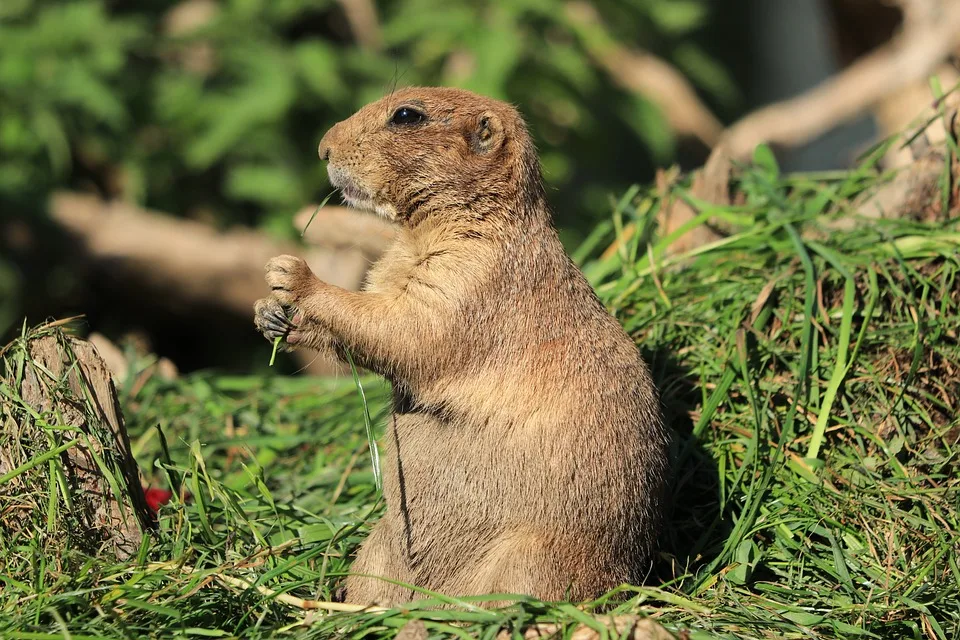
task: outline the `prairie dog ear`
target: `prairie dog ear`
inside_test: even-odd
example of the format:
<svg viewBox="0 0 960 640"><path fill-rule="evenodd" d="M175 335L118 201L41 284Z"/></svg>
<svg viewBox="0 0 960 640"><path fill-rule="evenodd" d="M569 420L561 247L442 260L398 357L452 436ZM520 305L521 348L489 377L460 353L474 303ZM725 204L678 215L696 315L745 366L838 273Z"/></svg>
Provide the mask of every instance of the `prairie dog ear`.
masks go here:
<svg viewBox="0 0 960 640"><path fill-rule="evenodd" d="M483 154L499 149L503 144L505 136L503 124L499 116L491 111L485 111L476 118L474 128L470 135L470 146L474 153Z"/></svg>

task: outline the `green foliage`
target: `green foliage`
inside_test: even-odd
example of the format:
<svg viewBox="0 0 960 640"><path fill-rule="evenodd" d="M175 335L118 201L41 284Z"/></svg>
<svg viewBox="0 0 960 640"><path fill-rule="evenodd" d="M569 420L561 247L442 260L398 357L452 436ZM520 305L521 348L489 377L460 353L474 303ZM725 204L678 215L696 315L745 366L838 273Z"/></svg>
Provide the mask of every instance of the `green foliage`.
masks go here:
<svg viewBox="0 0 960 640"><path fill-rule="evenodd" d="M395 610L310 616L280 597L332 599L354 551L381 510L366 437L367 411L377 426L387 422L389 391L380 381L364 379L365 402L351 380L193 375L174 382L137 380L137 363L120 387L135 454L151 483L184 488L193 496L162 508L160 528L141 561L119 564L81 554L70 571L39 554L0 558L6 569L0 596L0 636L13 638L186 636L227 637L391 638L408 619L423 619L432 637L495 637L500 629L518 633L531 622L560 622L567 638L577 622L602 627L598 613L653 615L665 626L696 638L956 638L960 632L960 470L958 462L960 363L960 221L924 224L903 220L876 221L852 230L829 229L831 222L850 216L849 200L877 181L868 168L827 177L783 175L763 148L738 183L742 204L707 211L732 226L731 236L685 255L668 256L652 225L665 197L659 190L635 187L620 200L613 219L600 227L576 254L603 299L647 355L674 431L674 482L660 561L647 586L626 586L578 610L569 604L525 601L501 611L483 611L462 600L446 611L425 608L448 600L438 597ZM681 184L668 195L695 203ZM614 236L624 239L612 253L599 251Z"/></svg>
<svg viewBox="0 0 960 640"><path fill-rule="evenodd" d="M610 29L572 24L562 3L552 0L399 0L377 3L383 47L357 45L340 4L331 0L260 0L108 3L104 0L5 0L0 11L0 199L40 211L51 188L92 188L179 215L210 215L221 224L262 223L290 214L325 191L326 177L315 147L327 127L400 84L443 84L461 86L520 104L539 139L550 184L560 190L561 220L583 230L591 225L586 212L602 213L606 193L636 179L656 161L670 161L675 141L661 113L642 96L625 94L591 61L593 54L617 41L651 48L684 68L709 93L728 99L734 90L724 74L699 47L695 33L711 18L706 0L600 0L594 4ZM189 28L171 29L171 15L195 24ZM586 178L594 186L589 190L578 189Z"/></svg>
<svg viewBox="0 0 960 640"><path fill-rule="evenodd" d="M107 15L100 2L81 2L42 6L38 3L23 0L4 4L0 27L0 153L0 195L16 195L22 191L40 192L55 185L56 177L66 174L72 159L71 145L88 136L106 142L129 131L131 125L128 103L133 96L124 88L125 66L145 32L135 21Z"/></svg>

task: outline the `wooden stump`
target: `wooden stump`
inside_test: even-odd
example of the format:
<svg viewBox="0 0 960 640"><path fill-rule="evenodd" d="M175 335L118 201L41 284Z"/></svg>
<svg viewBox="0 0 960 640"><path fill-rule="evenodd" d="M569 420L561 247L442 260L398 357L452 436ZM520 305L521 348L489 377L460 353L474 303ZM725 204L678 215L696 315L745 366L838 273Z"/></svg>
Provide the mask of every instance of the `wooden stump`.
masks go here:
<svg viewBox="0 0 960 640"><path fill-rule="evenodd" d="M155 527L155 520L148 508L109 369L90 343L63 334L59 329L43 330L9 345L3 357L4 370L0 393L0 533L10 541L29 535L92 554L107 553L122 560L138 553L144 531Z"/></svg>

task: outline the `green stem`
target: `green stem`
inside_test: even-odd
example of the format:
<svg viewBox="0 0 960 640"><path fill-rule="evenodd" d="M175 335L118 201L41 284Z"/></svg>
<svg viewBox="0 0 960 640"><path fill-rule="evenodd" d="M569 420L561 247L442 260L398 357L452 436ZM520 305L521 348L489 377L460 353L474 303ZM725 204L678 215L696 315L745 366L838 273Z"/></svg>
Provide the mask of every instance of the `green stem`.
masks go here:
<svg viewBox="0 0 960 640"><path fill-rule="evenodd" d="M269 366L272 367L274 364L276 356L279 346L283 339L283 336L279 336L274 340L273 347L271 357L269 362Z"/></svg>

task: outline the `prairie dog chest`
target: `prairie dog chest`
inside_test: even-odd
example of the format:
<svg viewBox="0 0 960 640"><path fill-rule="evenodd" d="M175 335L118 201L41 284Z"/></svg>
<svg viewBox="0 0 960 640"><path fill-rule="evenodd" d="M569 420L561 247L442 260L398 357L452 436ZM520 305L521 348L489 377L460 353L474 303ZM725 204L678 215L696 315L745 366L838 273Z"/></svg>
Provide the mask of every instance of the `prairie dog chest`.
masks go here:
<svg viewBox="0 0 960 640"><path fill-rule="evenodd" d="M420 253L415 247L399 238L381 257L371 268L368 272L364 289L371 292L386 294L401 294L407 289L412 278L419 276L422 271Z"/></svg>
<svg viewBox="0 0 960 640"><path fill-rule="evenodd" d="M477 240L465 240L442 230L426 230L416 234L401 232L394 243L369 270L364 290L376 293L398 295L410 294L414 298L429 300L440 296L452 301L474 292L489 275L491 266L495 261L495 253L490 243Z"/></svg>

